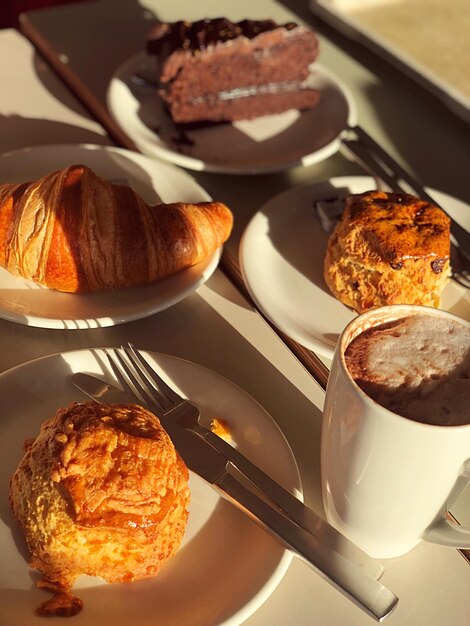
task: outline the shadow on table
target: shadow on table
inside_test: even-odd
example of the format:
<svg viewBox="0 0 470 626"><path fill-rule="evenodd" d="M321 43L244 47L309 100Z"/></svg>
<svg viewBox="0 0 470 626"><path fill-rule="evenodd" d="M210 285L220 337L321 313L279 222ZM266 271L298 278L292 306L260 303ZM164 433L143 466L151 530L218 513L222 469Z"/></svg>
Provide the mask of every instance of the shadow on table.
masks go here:
<svg viewBox="0 0 470 626"><path fill-rule="evenodd" d="M44 119L26 118L19 115L0 115L0 134L2 138L2 150L6 151L47 144L61 144L68 143L72 144L85 143L100 144L109 143L107 137L86 129L66 123Z"/></svg>
<svg viewBox="0 0 470 626"><path fill-rule="evenodd" d="M27 24L21 29L27 32L32 27L55 52L66 60L66 67L70 67L86 85L91 92L101 103L105 104L107 87L114 72L122 63L139 51L145 49L147 35L157 16L150 10L141 6L136 0L102 0L98 2L88 2L64 5L51 10L27 12L26 16ZM44 85L54 94L57 88L53 81L46 78ZM44 80L45 75L39 75L40 80ZM103 16L107 17L103 24ZM87 41L93 44L87 46Z"/></svg>

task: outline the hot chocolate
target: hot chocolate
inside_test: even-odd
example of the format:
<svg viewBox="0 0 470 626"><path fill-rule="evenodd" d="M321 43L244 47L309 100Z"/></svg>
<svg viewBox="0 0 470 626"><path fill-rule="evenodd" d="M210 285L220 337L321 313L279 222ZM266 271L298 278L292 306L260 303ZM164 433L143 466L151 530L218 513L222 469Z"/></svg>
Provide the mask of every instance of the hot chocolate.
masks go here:
<svg viewBox="0 0 470 626"><path fill-rule="evenodd" d="M346 364L351 375L364 392L381 405L394 412L415 421L437 425L456 426L470 423L470 327L454 319L424 314L417 314L369 328L353 339L345 353Z"/></svg>

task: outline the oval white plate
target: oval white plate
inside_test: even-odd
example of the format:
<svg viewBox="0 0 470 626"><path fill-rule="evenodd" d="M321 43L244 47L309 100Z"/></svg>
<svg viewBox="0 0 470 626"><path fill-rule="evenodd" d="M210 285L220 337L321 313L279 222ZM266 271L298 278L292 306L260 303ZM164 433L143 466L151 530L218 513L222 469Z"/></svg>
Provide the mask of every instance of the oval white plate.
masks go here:
<svg viewBox="0 0 470 626"><path fill-rule="evenodd" d="M356 314L333 296L325 284L323 277L323 260L328 238L322 228L313 206L314 200L364 192L376 188L373 178L363 176L333 178L327 182L289 190L268 201L251 220L242 237L240 249L240 265L245 282L254 300L267 317L284 333L302 345L327 357L332 358L337 339L343 328ZM443 308L470 321L470 291L450 281L443 292ZM440 192L432 190L432 194L453 218L470 231L470 211L465 203Z"/></svg>
<svg viewBox="0 0 470 626"><path fill-rule="evenodd" d="M185 298L209 278L217 267L221 254L221 248L203 262L146 286L93 294L68 294L48 289L14 276L0 267L0 318L32 326L69 329L103 327L115 325L148 316L167 308ZM207 201L211 198L187 173L167 163L160 163L139 154L118 148L93 145L53 145L28 148L7 153L0 156L0 183L19 182L36 179L52 171L74 164L85 164L106 179L126 181L147 203L196 202Z"/></svg>
<svg viewBox="0 0 470 626"><path fill-rule="evenodd" d="M339 135L346 126L355 122L355 113L352 98L345 86L333 75L318 64L314 64L311 76L312 83L322 93L318 107L301 112L293 109L282 114L262 117L254 120L223 124L217 124L181 133L173 125L153 87L138 85L133 78L135 73L151 77L153 60L144 53L140 53L123 64L115 73L109 85L107 97L108 107L113 117L143 153L164 159L190 169L235 174L249 174L281 171L299 165L309 165L325 159L339 149Z"/></svg>
<svg viewBox="0 0 470 626"><path fill-rule="evenodd" d="M118 626L148 626L153 623L168 626L233 626L247 619L270 595L282 578L293 555L229 503L222 499L202 479L190 474L191 501L189 522L181 549L156 578L129 584L107 584L99 579L81 576L74 588L84 602L84 610L72 620L75 626L101 626L106 622ZM11 514L8 503L9 478L21 458L23 440L37 435L41 422L54 414L58 408L86 398L67 381L71 372L84 371L104 375L113 380L105 364L107 360L103 349L73 351L41 358L0 374L0 396L2 400L2 416L0 423L0 549L3 564L0 570L0 622L9 626L41 626L45 619L34 616L34 609L50 595L35 588L36 573L32 576L27 562L28 556L24 541ZM217 416L227 420L237 448L290 490L299 493L300 481L297 466L288 443L274 421L252 397L225 378L196 364L163 354L149 353L158 371L182 393L199 403L205 420ZM70 624L70 619L55 618L54 624Z"/></svg>

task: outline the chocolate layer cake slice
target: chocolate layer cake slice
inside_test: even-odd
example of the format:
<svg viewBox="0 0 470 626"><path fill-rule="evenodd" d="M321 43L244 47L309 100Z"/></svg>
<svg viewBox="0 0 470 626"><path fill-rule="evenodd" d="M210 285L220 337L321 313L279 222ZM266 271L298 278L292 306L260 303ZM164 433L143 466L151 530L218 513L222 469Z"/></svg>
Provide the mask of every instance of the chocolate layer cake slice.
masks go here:
<svg viewBox="0 0 470 626"><path fill-rule="evenodd" d="M311 30L293 23L279 25L271 20L256 21L246 20L236 23L224 18L193 22L159 23L149 34L147 45L148 53L156 56L159 93L166 104L174 121L178 123L188 123L206 121L230 121L255 118L264 115L282 112L292 108L303 109L315 106L319 98L318 92L308 86L309 67L315 60L318 54L318 40Z"/></svg>

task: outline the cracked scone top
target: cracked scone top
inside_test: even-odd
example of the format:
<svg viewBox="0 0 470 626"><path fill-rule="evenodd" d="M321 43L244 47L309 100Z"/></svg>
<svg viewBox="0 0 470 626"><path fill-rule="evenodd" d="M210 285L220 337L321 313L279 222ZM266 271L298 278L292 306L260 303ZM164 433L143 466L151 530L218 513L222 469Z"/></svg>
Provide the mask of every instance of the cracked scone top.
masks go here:
<svg viewBox="0 0 470 626"><path fill-rule="evenodd" d="M338 300L359 312L381 306L393 304L415 304L436 307L440 306L442 292L450 273L450 220L440 208L408 194L376 191L347 196L343 214L328 242L324 263L324 276L326 284Z"/></svg>
<svg viewBox="0 0 470 626"><path fill-rule="evenodd" d="M82 574L101 577L108 582L128 582L156 575L169 558L178 550L186 527L189 499L188 470L159 421L152 413L137 405L98 405L92 401L59 409L55 416L44 423L37 438L26 443L25 453L11 480L10 500L13 512L23 531L32 557L31 565L44 575L46 586L56 592L68 592L76 578Z"/></svg>

